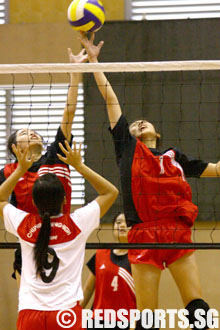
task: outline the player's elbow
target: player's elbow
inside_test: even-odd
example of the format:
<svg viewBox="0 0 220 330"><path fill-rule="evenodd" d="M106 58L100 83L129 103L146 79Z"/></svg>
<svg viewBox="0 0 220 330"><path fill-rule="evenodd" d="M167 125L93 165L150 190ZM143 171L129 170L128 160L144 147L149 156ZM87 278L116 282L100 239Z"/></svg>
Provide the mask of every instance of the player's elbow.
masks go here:
<svg viewBox="0 0 220 330"><path fill-rule="evenodd" d="M119 194L119 190L114 186L113 187L112 194L113 202L116 200Z"/></svg>
<svg viewBox="0 0 220 330"><path fill-rule="evenodd" d="M111 189L107 194L106 196L109 204L112 205L115 201L117 198L119 193L118 189L114 186L112 185Z"/></svg>
<svg viewBox="0 0 220 330"><path fill-rule="evenodd" d="M118 190L116 187L112 186L107 192L101 195L99 195L97 199L96 199L100 206L100 217L104 216L106 213L110 208L113 204L118 196L119 191Z"/></svg>
<svg viewBox="0 0 220 330"><path fill-rule="evenodd" d="M114 185L113 187L109 197L110 203L112 206L113 204L116 200L118 196L119 192L119 191Z"/></svg>

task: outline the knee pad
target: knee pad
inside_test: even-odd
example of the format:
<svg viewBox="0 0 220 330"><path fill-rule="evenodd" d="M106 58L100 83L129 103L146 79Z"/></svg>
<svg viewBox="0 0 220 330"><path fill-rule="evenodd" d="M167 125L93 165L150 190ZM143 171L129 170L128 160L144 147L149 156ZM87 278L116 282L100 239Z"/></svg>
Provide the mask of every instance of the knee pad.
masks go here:
<svg viewBox="0 0 220 330"><path fill-rule="evenodd" d="M187 316L190 325L193 325L192 329L196 330L200 329L201 330L205 330L210 328L207 325L207 312L208 312L210 308L209 306L204 300L200 299L194 299L196 300L192 300L185 308L187 311L188 309L189 315ZM198 328L195 326L195 322L198 321L196 317L195 312L197 309L201 309L204 310L204 315L201 316L206 320L205 325L203 328Z"/></svg>

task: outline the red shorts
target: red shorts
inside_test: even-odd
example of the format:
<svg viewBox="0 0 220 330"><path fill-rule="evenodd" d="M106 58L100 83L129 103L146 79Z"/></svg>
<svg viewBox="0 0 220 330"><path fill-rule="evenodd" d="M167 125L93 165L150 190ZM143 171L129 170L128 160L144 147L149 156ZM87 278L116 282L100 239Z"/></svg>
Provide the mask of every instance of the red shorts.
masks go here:
<svg viewBox="0 0 220 330"><path fill-rule="evenodd" d="M67 309L61 313L59 310L55 311L49 311L27 310L21 310L19 313L17 323L17 330L62 330L68 327L68 329L73 330L79 330L83 329L82 326L82 307L78 304L73 308ZM77 321L74 323L75 319Z"/></svg>
<svg viewBox="0 0 220 330"><path fill-rule="evenodd" d="M143 223L134 225L131 229L128 234L128 242L131 243L192 243L191 236L191 231L190 227L181 221L176 221L164 220L159 222L156 226L151 223L150 227L148 223ZM195 250L189 249L156 249L134 250L132 249L128 251L128 257L131 264L149 264L153 265L158 268L163 269L175 261L187 254Z"/></svg>

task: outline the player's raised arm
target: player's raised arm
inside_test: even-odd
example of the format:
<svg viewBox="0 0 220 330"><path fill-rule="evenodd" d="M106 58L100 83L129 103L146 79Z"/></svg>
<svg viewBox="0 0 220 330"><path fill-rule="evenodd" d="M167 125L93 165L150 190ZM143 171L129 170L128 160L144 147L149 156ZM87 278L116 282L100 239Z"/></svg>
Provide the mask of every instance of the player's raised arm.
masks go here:
<svg viewBox="0 0 220 330"><path fill-rule="evenodd" d="M66 157L62 157L62 156L58 154L59 159L63 161L63 162L72 166L90 183L97 192L99 196L96 199L100 207L100 216L102 217L108 210L112 205L116 199L118 195L118 189L112 184L107 180L98 174L82 163L81 152L81 145L79 149L76 148L76 142L73 143L73 149L71 149L67 141L65 141L66 150L61 143L59 144L60 148Z"/></svg>
<svg viewBox="0 0 220 330"><path fill-rule="evenodd" d="M70 76L70 81L67 98L66 104L63 115L61 123L61 128L64 135L67 140L70 141L71 135L72 125L76 109L78 90L78 86L80 79L80 73L71 73ZM89 55L85 54L85 49L81 50L77 56L73 54L71 49L69 48L68 47L68 51L69 59L70 63L82 63L87 61L88 60L88 56Z"/></svg>
<svg viewBox="0 0 220 330"><path fill-rule="evenodd" d="M94 76L98 87L106 103L110 125L112 130L114 127L121 115L121 108L118 101L117 97L112 88L104 73L100 72L94 72ZM79 38L86 51L88 55L89 61L91 63L98 63L98 57L104 42L102 41L96 46L94 45L95 33L92 33L90 39L87 38L86 34L82 32Z"/></svg>

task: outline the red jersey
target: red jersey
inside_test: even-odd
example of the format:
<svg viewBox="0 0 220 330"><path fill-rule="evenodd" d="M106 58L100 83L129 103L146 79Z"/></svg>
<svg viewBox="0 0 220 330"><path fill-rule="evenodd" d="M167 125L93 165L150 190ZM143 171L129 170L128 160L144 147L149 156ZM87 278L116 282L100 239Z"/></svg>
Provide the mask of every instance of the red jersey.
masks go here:
<svg viewBox="0 0 220 330"><path fill-rule="evenodd" d="M114 254L111 250L97 250L95 257L95 274L96 278L95 285L95 295L94 299L93 310L98 309L112 309L116 311L120 309L124 309L128 311L136 308L136 303L134 283L132 276L129 270L130 266L127 254L122 256L118 256Z"/></svg>
<svg viewBox="0 0 220 330"><path fill-rule="evenodd" d="M191 226L196 218L198 213L198 207L192 203L192 194L190 185L187 182L182 168L179 163L175 161L175 151L171 149L158 156L153 155L146 145L139 140L137 140L134 159L132 165L132 176L131 180L133 201L139 217L144 222L158 223L159 220L172 219L179 217L184 218L185 222Z"/></svg>
<svg viewBox="0 0 220 330"><path fill-rule="evenodd" d="M127 225L130 226L140 223L152 224L157 225L157 221L163 220L181 218L186 223L191 226L196 218L198 211L197 206L192 203L192 196L191 189L184 176L193 177L199 177L208 165L207 163L200 160L193 159L188 157L175 148L171 148L162 153L156 149L150 148L130 134L129 127L126 118L122 115L111 132L114 140L116 157L117 162L120 168L121 183L124 212L126 217Z"/></svg>
<svg viewBox="0 0 220 330"><path fill-rule="evenodd" d="M63 212L66 213L70 212L71 200L71 186L70 171L68 165L59 160L57 153L63 154L59 147L59 142L63 143L66 139L62 132L61 128L59 128L54 142L49 146L46 153L37 161L33 163L33 164L25 174L24 176L20 178L14 189L10 203L16 207L29 213L37 213L37 209L32 202L32 191L33 185L35 181L38 177L43 175L47 173L55 173L62 183L64 187L66 195L66 199L67 203L64 206ZM6 165L0 172L0 184L2 184L6 178L8 178L18 165L17 161Z"/></svg>

